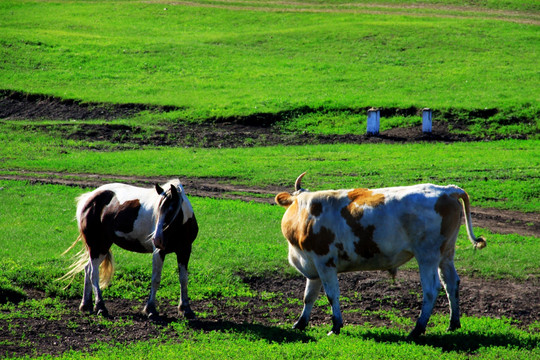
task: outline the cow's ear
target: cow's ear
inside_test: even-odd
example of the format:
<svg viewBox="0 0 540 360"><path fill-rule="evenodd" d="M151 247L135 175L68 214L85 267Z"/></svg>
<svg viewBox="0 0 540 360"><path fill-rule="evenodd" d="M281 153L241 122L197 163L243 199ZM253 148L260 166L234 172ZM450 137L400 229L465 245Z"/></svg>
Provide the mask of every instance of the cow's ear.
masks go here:
<svg viewBox="0 0 540 360"><path fill-rule="evenodd" d="M179 197L178 191L176 187L177 186L175 186L171 184L170 190L171 190L172 199L175 201L177 201Z"/></svg>
<svg viewBox="0 0 540 360"><path fill-rule="evenodd" d="M155 184L155 189L158 194L159 195L163 194L164 191L159 184Z"/></svg>
<svg viewBox="0 0 540 360"><path fill-rule="evenodd" d="M275 198L275 202L279 205L283 207L288 208L294 201L294 197L290 194L286 192L282 192L282 193L277 194Z"/></svg>

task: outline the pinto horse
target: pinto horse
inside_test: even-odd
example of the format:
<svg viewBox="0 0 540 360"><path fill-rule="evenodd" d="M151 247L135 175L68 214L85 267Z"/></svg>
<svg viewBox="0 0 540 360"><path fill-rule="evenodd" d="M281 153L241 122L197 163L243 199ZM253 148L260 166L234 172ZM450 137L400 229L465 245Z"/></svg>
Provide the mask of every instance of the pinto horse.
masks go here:
<svg viewBox="0 0 540 360"><path fill-rule="evenodd" d="M178 310L188 319L196 317L190 307L187 289L188 277L187 268L193 242L198 234L198 225L191 205L178 179L169 182L162 187L156 184L154 188L142 188L124 184L106 184L77 198L77 210L76 215L80 234L77 239L66 252L73 248L77 242L82 240L85 246L78 255L78 260L73 263L70 270L63 278L71 277L84 270L85 275L83 296L79 309L83 311L92 311L92 289L95 297L94 311L98 314L108 315L102 295L101 287L106 287L110 282L114 269L114 265L110 248L113 243L128 251L143 253L153 253L151 285L150 295L143 311L151 319L159 316L155 303L156 293L160 284L163 264L166 254L174 252L177 256L181 294Z"/></svg>

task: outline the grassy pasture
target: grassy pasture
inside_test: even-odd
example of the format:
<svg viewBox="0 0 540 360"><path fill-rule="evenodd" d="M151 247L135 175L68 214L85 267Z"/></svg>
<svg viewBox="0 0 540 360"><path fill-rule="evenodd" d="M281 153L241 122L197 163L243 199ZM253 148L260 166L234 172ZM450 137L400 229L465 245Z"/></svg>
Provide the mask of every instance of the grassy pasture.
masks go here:
<svg viewBox="0 0 540 360"><path fill-rule="evenodd" d="M324 353L336 358L351 354L384 357L398 350L398 357L419 356L453 358L464 358L472 354L482 358L538 356L538 335L533 326L529 332L512 327L510 320L463 317L464 330L452 335L444 334L447 316L435 315L428 336L418 344L405 341L406 332L412 325L411 320L395 314L384 314L388 319L388 326L383 328L368 326L345 326L342 336L334 340L325 337L326 326L313 327L303 336L286 329L291 325L276 325L274 329L244 324L226 331L206 333L191 329L183 321L169 325L176 335L165 334L154 342L120 344L116 347L95 344L96 353L90 355L97 358L119 356L137 359L141 354L157 351L160 357L172 357L179 350L188 358L196 358L205 352L209 358L261 357L274 358L305 356L316 357ZM73 218L74 198L85 189L53 185L32 185L18 181L0 181L0 244L0 284L14 292L22 292L25 286L45 290L51 297L40 302L30 299L15 305L1 305L2 331L7 331L10 318L24 316L57 319L60 313L76 311L61 304L58 299L68 297L78 298L82 292L82 276L78 276L72 286L64 290L65 284L53 281L65 271L70 259L59 255L76 237L76 226ZM196 242L191 262L190 281L190 296L194 300L217 297L229 297L234 304L235 297L257 295L239 280L238 273L251 275L294 274L286 260L287 248L278 225L283 211L279 207L238 201L201 198L191 198L201 225L201 232ZM473 251L462 228L457 245L456 263L460 274L521 279L540 276L536 260L539 249L537 238L512 235L498 235L476 228L477 234L487 235L490 248L480 252ZM106 291L106 299L122 298L142 301L146 298L150 279L150 256L131 253L115 248L114 252L118 267L112 284ZM165 263L162 286L158 295L160 302L177 302L178 282L173 258ZM80 358L88 355L73 352L64 354L63 358ZM102 322L106 326L120 326L125 320ZM317 306L328 307L327 301L322 296ZM197 309L204 319L204 309Z"/></svg>
<svg viewBox="0 0 540 360"><path fill-rule="evenodd" d="M108 123L142 124L146 132L160 127L161 122L208 121L284 111L290 114L280 125L284 130L320 133L357 133L360 109L371 106L386 108L433 107L445 118L467 119L474 134L525 135L538 139L539 110L538 45L539 4L530 1L376 0L364 3L343 0L294 2L201 0L189 3L153 1L82 1L0 0L0 88L97 102L172 105L174 110L167 113L144 113ZM39 124L51 128L62 123L55 120L0 120L0 174L51 172L62 178L75 174L219 177L225 182L255 186L280 186L287 191L300 171L309 171L304 184L310 189L392 186L421 182L456 183L470 192L474 206L540 212L539 140L444 144L300 146L233 149L138 148L129 144L75 141L36 129ZM434 315L427 335L416 343L404 338L412 326L411 320L393 312L380 315L389 322L384 326L362 325L344 327L342 336L326 337L327 325L310 327L304 335L289 329L295 318L269 328L258 324L237 324L219 331L201 332L180 321L170 324L156 340L129 344L94 343L91 353L70 351L60 358L220 358L366 358L487 359L540 358L540 323L519 329L512 319L463 316L463 330L446 334L447 316ZM67 289L53 280L63 274L71 259L59 255L77 237L73 199L87 189L0 179L0 290L14 301L0 304L0 335L13 332L13 319L30 317L56 322L61 314L76 312L62 301L82 295L82 275ZM239 297L258 296L237 275L267 276L295 274L286 261L287 248L278 225L284 210L270 205L193 197L193 203L201 227L190 265L190 295L193 300L228 298L233 305ZM488 249L473 252L462 228L457 244L456 263L459 274L521 281L540 276L538 237L494 234L475 227L476 234L488 237ZM150 257L114 249L118 270L105 299L146 299L150 277ZM177 303L178 282L173 258L166 261L158 300ZM91 324L122 330L131 320L91 319ZM27 287L45 291L48 297L44 300L24 299ZM408 126L412 119L395 117L393 126ZM24 335L15 345L29 347L31 333ZM494 117L474 116L485 109L496 109ZM94 120L84 122L66 121L71 125L104 121ZM322 296L316 306L329 307Z"/></svg>
<svg viewBox="0 0 540 360"><path fill-rule="evenodd" d="M296 11L297 3L269 4L265 2L202 2L193 6L135 1L4 1L0 3L0 88L47 94L90 101L171 105L179 107L176 118L202 120L210 118L274 112L299 108L326 109L344 111L372 106L410 108L428 106L435 109L475 109L494 108L504 110L509 114L538 113L538 31L538 10L527 1L486 2L486 6L471 6L464 9L444 7L457 2L431 1L435 8L399 8L395 14L391 7L375 7L376 14L363 11L342 11L333 9L341 2L311 3L319 11ZM507 13L502 19L487 11L495 7L521 12ZM514 22L512 14L525 17L529 22ZM398 7L413 3L393 2ZM279 6L283 11L271 11Z"/></svg>

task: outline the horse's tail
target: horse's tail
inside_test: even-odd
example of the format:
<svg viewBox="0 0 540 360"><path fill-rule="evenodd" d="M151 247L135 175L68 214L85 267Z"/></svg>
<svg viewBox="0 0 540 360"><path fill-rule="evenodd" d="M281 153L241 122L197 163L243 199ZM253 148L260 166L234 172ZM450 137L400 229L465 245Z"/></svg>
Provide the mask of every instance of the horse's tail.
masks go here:
<svg viewBox="0 0 540 360"><path fill-rule="evenodd" d="M88 263L90 259L89 253L84 246L74 257L75 261L70 265L68 272L61 277L56 280L63 281L69 279L69 283L63 288L65 289L70 286L74 278L78 273L83 271L85 267ZM61 254L63 255L67 254L70 250L74 248L79 241L83 240L83 236L81 233L68 249L67 249Z"/></svg>
<svg viewBox="0 0 540 360"><path fill-rule="evenodd" d="M69 280L69 283L63 288L66 289L70 285L77 274L83 271L90 261L90 255L85 246L74 257L75 261L70 266L68 272L56 280L60 281ZM115 270L114 259L112 253L110 250L105 254L105 258L100 265L100 288L106 288L110 283ZM83 240L83 235L81 234L67 250L62 253L63 256L74 247L79 241Z"/></svg>
<svg viewBox="0 0 540 360"><path fill-rule="evenodd" d="M100 266L100 288L104 288L108 286L110 284L112 277L114 273L115 266L114 265L114 260L112 254L112 253L109 249L103 261Z"/></svg>

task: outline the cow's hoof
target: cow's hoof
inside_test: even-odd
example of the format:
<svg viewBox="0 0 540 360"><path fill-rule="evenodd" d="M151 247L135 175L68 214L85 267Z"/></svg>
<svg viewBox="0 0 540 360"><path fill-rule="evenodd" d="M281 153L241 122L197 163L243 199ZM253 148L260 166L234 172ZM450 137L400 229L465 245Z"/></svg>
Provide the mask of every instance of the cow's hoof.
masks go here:
<svg viewBox="0 0 540 360"><path fill-rule="evenodd" d="M308 322L301 318L294 324L292 328L294 329L301 330L305 330L305 329L307 326Z"/></svg>
<svg viewBox="0 0 540 360"><path fill-rule="evenodd" d="M461 328L461 325L459 321L455 322L452 322L451 320L449 327L447 329L448 332L451 332Z"/></svg>
<svg viewBox="0 0 540 360"><path fill-rule="evenodd" d="M425 327L421 326L419 326L418 323L408 336L408 339L413 339L411 340L417 339L422 335L425 333Z"/></svg>
<svg viewBox="0 0 540 360"><path fill-rule="evenodd" d="M145 314L150 320L154 320L159 319L159 314L154 304L148 304L143 308L142 313Z"/></svg>
<svg viewBox="0 0 540 360"><path fill-rule="evenodd" d="M178 313L184 316L185 319L192 320L196 319L196 314L191 310L187 311L181 311Z"/></svg>

